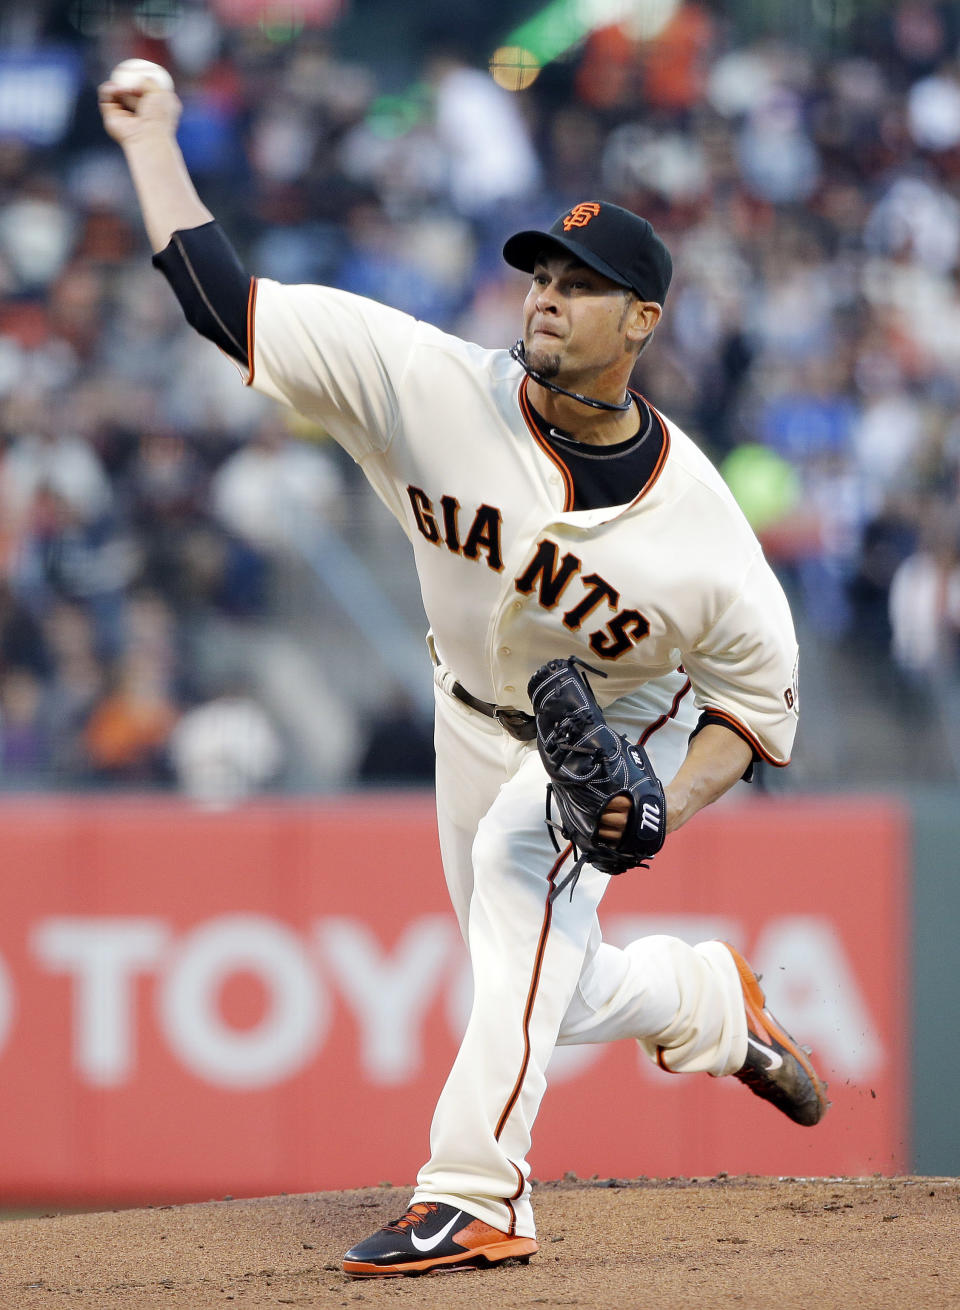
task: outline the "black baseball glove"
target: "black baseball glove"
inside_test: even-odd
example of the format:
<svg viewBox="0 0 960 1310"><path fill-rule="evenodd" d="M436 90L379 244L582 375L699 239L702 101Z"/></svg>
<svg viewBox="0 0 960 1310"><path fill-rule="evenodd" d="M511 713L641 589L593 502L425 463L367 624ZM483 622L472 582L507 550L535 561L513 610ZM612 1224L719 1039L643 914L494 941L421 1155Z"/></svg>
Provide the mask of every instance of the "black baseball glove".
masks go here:
<svg viewBox="0 0 960 1310"><path fill-rule="evenodd" d="M570 897L585 861L613 876L643 864L660 850L665 840L666 810L663 789L643 748L610 729L587 681L577 666L604 677L603 673L575 657L549 661L536 672L527 684L536 722L539 753L550 780L547 789L547 822L555 848L560 851L556 830L574 847L575 865L554 891L551 899L572 882ZM632 803L623 834L616 847L598 838L601 817L610 800L623 795ZM552 817L552 804L559 813L559 823Z"/></svg>

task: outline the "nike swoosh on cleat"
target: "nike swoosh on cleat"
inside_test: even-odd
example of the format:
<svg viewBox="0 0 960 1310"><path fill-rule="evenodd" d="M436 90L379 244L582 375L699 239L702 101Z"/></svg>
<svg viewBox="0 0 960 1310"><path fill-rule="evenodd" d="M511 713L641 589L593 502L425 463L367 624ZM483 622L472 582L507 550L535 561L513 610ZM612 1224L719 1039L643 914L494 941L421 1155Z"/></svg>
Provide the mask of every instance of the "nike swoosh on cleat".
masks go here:
<svg viewBox="0 0 960 1310"><path fill-rule="evenodd" d="M772 1071L783 1067L783 1058L776 1052L770 1048L760 1044L755 1039L748 1037L748 1046L765 1059L767 1071Z"/></svg>
<svg viewBox="0 0 960 1310"><path fill-rule="evenodd" d="M448 1234L461 1217L463 1212L458 1211L444 1227L430 1238L419 1238L414 1232L410 1235L412 1245L419 1251L425 1253L435 1249Z"/></svg>

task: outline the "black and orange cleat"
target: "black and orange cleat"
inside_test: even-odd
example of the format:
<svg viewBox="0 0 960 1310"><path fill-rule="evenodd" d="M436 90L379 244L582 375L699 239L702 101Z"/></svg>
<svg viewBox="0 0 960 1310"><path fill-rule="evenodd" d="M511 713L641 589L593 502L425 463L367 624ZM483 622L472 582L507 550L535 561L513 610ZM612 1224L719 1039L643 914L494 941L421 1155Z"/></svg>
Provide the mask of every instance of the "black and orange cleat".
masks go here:
<svg viewBox="0 0 960 1310"><path fill-rule="evenodd" d="M432 1272L482 1268L510 1261L526 1264L539 1247L535 1239L509 1235L446 1203L417 1202L402 1216L352 1247L343 1260L343 1271L354 1278L410 1276Z"/></svg>
<svg viewBox="0 0 960 1310"><path fill-rule="evenodd" d="M809 1058L809 1049L798 1045L765 1007L765 997L757 977L742 956L729 943L723 943L732 954L739 974L747 1020L747 1056L744 1065L733 1075L759 1097L768 1101L795 1122L804 1126L813 1126L821 1120L828 1109L827 1086L820 1080Z"/></svg>

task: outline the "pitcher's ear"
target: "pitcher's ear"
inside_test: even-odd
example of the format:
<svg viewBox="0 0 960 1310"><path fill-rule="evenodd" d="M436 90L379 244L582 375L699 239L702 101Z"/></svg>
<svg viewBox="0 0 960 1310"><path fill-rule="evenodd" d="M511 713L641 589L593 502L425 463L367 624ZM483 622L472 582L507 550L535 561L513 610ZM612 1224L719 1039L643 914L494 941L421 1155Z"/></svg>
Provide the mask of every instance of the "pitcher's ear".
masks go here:
<svg viewBox="0 0 960 1310"><path fill-rule="evenodd" d="M652 333L658 324L662 315L662 307L656 302L636 300L631 306L628 315L626 338L637 345Z"/></svg>

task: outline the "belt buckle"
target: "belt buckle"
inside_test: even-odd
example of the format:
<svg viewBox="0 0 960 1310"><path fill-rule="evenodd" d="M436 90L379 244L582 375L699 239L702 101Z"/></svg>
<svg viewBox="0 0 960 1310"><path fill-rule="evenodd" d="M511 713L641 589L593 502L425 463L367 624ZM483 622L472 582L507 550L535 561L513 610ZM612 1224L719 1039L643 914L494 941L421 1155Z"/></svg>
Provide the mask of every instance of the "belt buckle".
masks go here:
<svg viewBox="0 0 960 1310"><path fill-rule="evenodd" d="M511 707L498 705L494 707L493 717L511 736L520 741L530 741L536 737L536 722L533 717L518 709Z"/></svg>

